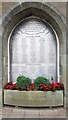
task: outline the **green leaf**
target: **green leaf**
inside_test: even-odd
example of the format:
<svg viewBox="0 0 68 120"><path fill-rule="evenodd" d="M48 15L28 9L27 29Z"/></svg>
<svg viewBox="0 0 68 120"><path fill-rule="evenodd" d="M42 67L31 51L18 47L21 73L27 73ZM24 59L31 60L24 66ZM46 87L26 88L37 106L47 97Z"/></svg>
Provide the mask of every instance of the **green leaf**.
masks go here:
<svg viewBox="0 0 68 120"><path fill-rule="evenodd" d="M30 86L31 84L31 79L27 77L23 76L19 76L17 79L16 86L17 84L17 87L26 89L26 86Z"/></svg>
<svg viewBox="0 0 68 120"><path fill-rule="evenodd" d="M43 84L49 86L50 86L50 82L47 80L48 79L42 76L39 76L39 77L35 79L34 83L36 88L38 88L39 89L41 84Z"/></svg>

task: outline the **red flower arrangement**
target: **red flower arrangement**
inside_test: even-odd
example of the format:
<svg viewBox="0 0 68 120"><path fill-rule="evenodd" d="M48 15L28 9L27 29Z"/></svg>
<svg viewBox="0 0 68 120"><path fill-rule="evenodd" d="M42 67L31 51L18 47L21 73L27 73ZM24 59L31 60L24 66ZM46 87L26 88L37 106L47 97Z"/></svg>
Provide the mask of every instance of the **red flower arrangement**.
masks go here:
<svg viewBox="0 0 68 120"><path fill-rule="evenodd" d="M47 86L43 84L41 85L40 86L40 90L44 91L47 92L45 91L50 91L51 90L51 86Z"/></svg>
<svg viewBox="0 0 68 120"><path fill-rule="evenodd" d="M59 90L64 90L64 84L63 84L60 82L54 82L50 83L51 85L51 89L52 91Z"/></svg>
<svg viewBox="0 0 68 120"><path fill-rule="evenodd" d="M17 85L12 83L12 82L10 82L6 84L4 88L5 89L15 90L19 90L20 89L16 86Z"/></svg>
<svg viewBox="0 0 68 120"><path fill-rule="evenodd" d="M39 90L47 92L45 91L53 91L60 90L64 90L64 85L62 83L58 82L52 82L51 81L50 86L47 86L43 84L41 84ZM12 82L10 82L6 84L4 88L4 89L17 90L24 90L22 87L22 89L17 87L15 83L14 85ZM33 82L30 86L26 86L26 90L28 91L32 91L37 90Z"/></svg>
<svg viewBox="0 0 68 120"><path fill-rule="evenodd" d="M50 83L50 86L47 86L43 84L40 86L40 90L47 91L53 91L60 90L64 90L64 85L62 83L58 82L54 82Z"/></svg>

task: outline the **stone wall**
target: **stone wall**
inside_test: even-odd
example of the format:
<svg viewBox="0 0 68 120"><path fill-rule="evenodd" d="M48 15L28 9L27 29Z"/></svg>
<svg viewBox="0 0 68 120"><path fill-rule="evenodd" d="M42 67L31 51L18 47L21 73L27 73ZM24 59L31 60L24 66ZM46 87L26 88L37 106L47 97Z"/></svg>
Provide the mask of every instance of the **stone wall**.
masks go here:
<svg viewBox="0 0 68 120"><path fill-rule="evenodd" d="M0 70L0 78L2 81L2 72L3 74L3 86L6 82L7 84L7 76L6 72L7 73L8 66L7 62L8 64L7 57L8 59L7 50L7 45L8 37L13 28L22 18L23 15L23 19L24 18L32 14L33 15L39 16L41 15L41 17L45 19L47 18L47 21L51 24L52 24L57 33L58 34L61 45L60 54L61 58L61 62L63 66L63 72L62 81L65 85L66 87L66 61L65 63L66 59L66 36L65 29L66 31L65 25L66 9L66 3L64 2L56 2L46 3L45 0L44 0L42 4L42 2L40 3L32 3L30 2L21 4L20 2L8 2L8 5L7 2L3 2L2 5L2 11L3 27L3 48L1 48L2 46L2 41L0 40L1 45L0 48L1 49L0 51L0 56L2 56L2 57L0 57L1 60L0 61L1 66L3 61L3 72L1 68ZM42 9L41 13L40 15L40 9ZM3 56L1 54L2 54L2 51L1 50L3 50ZM39 2L39 0L35 1L38 2ZM29 11L28 8L28 7L30 7ZM16 6L20 5L19 6L19 7ZM36 7L36 9L33 8ZM44 10L45 12L45 13L43 12ZM26 11L25 9L26 7ZM37 9L38 7L38 11ZM46 16L45 14L46 12ZM19 14L19 18L18 16Z"/></svg>
<svg viewBox="0 0 68 120"><path fill-rule="evenodd" d="M3 5L2 10L3 8L3 16L5 16L4 20L3 21L3 35L4 33L3 38L3 63L6 63L4 64L3 65L3 69L4 67L3 71L4 75L3 76L4 81L3 81L4 83L6 79L7 81L7 76L9 76L5 73L7 72L8 62L7 63L8 58L7 49L6 49L7 47L8 37L14 26L20 21L26 17L31 16L29 15L34 15L38 17L38 16L43 19L48 21L53 27L56 31L58 35L59 39L60 44L61 42L60 56L62 56L61 63L62 64L64 65L63 70L64 71L63 74L62 79L64 80L61 82L66 82L64 81L65 77L65 44L66 46L65 37L65 28L63 24L63 20L65 25L65 21L63 15L56 9L54 8L52 3L43 3L45 4L41 3L35 2L36 3L32 2L33 3L29 2L27 3L22 3L22 4L18 6L19 3L9 3L8 2L9 6L5 3L1 4ZM55 3L54 3L55 4L56 4L57 7L59 5ZM8 10L6 13L6 9ZM63 5L64 4L60 3L61 4ZM64 41L62 40L63 38L64 40ZM17 6L16 8L14 7ZM28 9L29 7L29 11ZM40 10L41 8L41 12ZM62 28L62 32L61 30ZM65 7L65 4L64 5Z"/></svg>
<svg viewBox="0 0 68 120"><path fill-rule="evenodd" d="M2 24L1 26L2 18L2 4L0 4L0 85L1 85L2 81ZM1 87L1 86L0 86L0 87Z"/></svg>
<svg viewBox="0 0 68 120"><path fill-rule="evenodd" d="M68 14L66 14L66 26L67 24L66 31L66 102L67 112L67 116L68 114ZM66 8L66 13L68 13L68 3L67 1Z"/></svg>
<svg viewBox="0 0 68 120"><path fill-rule="evenodd" d="M9 4L5 4L8 2L4 2L2 4L2 15L7 14L7 12L12 10L15 6L19 5L21 3L15 2L9 2L7 3ZM50 2L51 5L52 3L52 7L55 7L58 11L59 9L60 13L62 13L65 18L66 16L66 2ZM45 0L42 2L42 0L41 1L43 4L45 1ZM36 0L36 2L39 2L39 0ZM28 1L31 2L31 0Z"/></svg>

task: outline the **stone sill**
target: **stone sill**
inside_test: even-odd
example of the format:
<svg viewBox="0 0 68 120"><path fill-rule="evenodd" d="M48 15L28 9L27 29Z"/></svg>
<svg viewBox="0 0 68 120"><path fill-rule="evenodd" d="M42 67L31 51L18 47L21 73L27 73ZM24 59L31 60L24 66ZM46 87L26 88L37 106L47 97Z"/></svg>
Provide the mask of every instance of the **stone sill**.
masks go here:
<svg viewBox="0 0 68 120"><path fill-rule="evenodd" d="M63 90L59 91L51 92L53 91L46 91L48 92L40 91L25 91L11 90L4 90L4 104L9 105L21 106L30 107L42 107L57 106L63 106Z"/></svg>

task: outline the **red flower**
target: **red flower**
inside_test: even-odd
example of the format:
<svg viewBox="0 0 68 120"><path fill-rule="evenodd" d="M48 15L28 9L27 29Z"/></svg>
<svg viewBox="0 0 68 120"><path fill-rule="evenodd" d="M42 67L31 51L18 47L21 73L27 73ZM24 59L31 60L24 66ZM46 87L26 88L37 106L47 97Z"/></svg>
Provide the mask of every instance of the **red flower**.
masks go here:
<svg viewBox="0 0 68 120"><path fill-rule="evenodd" d="M17 90L17 88L16 84L14 84L11 82L10 82L6 84L4 88L5 89L16 90Z"/></svg>
<svg viewBox="0 0 68 120"><path fill-rule="evenodd" d="M10 89L10 85L6 84L4 88L5 89Z"/></svg>
<svg viewBox="0 0 68 120"><path fill-rule="evenodd" d="M17 90L18 88L15 83L14 85L13 83L12 88L12 89Z"/></svg>
<svg viewBox="0 0 68 120"><path fill-rule="evenodd" d="M31 90L34 90L35 88L35 86L33 82L30 87Z"/></svg>
<svg viewBox="0 0 68 120"><path fill-rule="evenodd" d="M47 86L43 84L41 84L39 89L34 88L36 87L35 86L33 82L31 85L32 86L26 86L26 89L24 90L34 90L36 90L34 89L39 90L46 91L44 92L49 91L62 90L64 90L64 85L62 83L58 82L52 82L51 81L50 86ZM23 89L17 87L15 83L14 85L12 82L10 82L6 84L4 88L4 89L17 90L23 90L25 89L21 88Z"/></svg>
<svg viewBox="0 0 68 120"><path fill-rule="evenodd" d="M58 82L52 82L51 85L51 90L60 90L64 89L64 85L62 83Z"/></svg>
<svg viewBox="0 0 68 120"><path fill-rule="evenodd" d="M26 86L26 90L30 91L29 90L29 86Z"/></svg>
<svg viewBox="0 0 68 120"><path fill-rule="evenodd" d="M52 88L49 86L47 86L43 84L41 85L40 86L40 90L48 91Z"/></svg>
<svg viewBox="0 0 68 120"><path fill-rule="evenodd" d="M14 89L13 86L10 86L10 90L13 90Z"/></svg>
<svg viewBox="0 0 68 120"><path fill-rule="evenodd" d="M14 83L10 82L7 84L14 85L12 84Z"/></svg>

